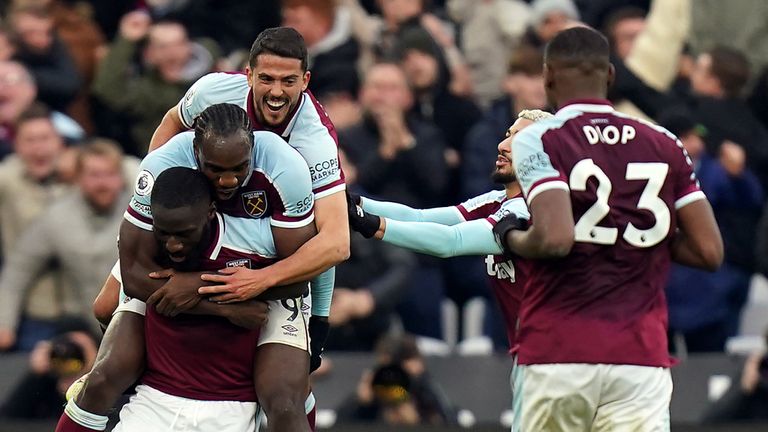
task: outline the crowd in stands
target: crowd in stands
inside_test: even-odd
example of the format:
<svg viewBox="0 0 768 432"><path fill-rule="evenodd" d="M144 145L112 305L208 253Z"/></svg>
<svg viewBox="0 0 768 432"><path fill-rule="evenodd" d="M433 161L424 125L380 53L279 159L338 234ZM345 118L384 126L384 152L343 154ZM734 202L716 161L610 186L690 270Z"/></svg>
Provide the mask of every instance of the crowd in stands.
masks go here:
<svg viewBox="0 0 768 432"><path fill-rule="evenodd" d="M728 339L738 334L756 274L768 274L768 43L768 2L757 0L430 0L8 0L0 2L0 277L0 351L31 351L44 342L70 331L72 317L84 321L83 331L101 334L90 307L117 256L115 238L139 163L160 120L196 80L212 71L244 72L251 43L262 29L282 25L297 28L309 48L310 89L326 109L338 132L341 162L351 191L416 207L449 206L497 187L489 180L497 146L520 110L550 109L544 91L542 46L563 28L586 25L602 30L611 43L616 79L609 95L617 110L655 122L677 135L693 160L697 176L714 209L725 244L725 264L714 274L675 265L668 284L670 338L672 351L725 352ZM328 350L373 350L382 337L402 331L447 345L448 326L457 325L456 334L466 334L471 320L446 321L446 308L455 308L457 318L473 298L483 298L482 332L498 352L509 349L487 280L482 256L442 260L421 256L352 235L351 258L337 268ZM348 415L366 415L351 402ZM396 379L401 368L379 379Z"/></svg>

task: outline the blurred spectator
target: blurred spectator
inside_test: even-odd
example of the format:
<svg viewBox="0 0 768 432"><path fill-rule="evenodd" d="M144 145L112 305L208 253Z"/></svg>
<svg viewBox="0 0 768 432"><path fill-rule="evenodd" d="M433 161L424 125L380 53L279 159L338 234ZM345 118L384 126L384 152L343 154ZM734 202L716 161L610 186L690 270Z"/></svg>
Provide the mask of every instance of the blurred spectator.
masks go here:
<svg viewBox="0 0 768 432"><path fill-rule="evenodd" d="M37 94L37 89L34 79L22 64L14 61L0 61L0 159L12 151L14 138L18 128L18 121L21 115L32 107ZM85 132L74 120L59 112L50 112L50 119L58 135L70 142L74 142L83 138Z"/></svg>
<svg viewBox="0 0 768 432"><path fill-rule="evenodd" d="M372 370L366 370L361 377L355 393L338 408L340 421L358 422L362 423L381 422L390 426L427 425L443 425L456 423L456 417L453 409L436 383L431 380L426 369L426 365L414 339L409 336L387 338L379 342L377 349L377 363Z"/></svg>
<svg viewBox="0 0 768 432"><path fill-rule="evenodd" d="M461 25L461 47L471 72L472 82L475 98L483 108L488 108L494 100L500 96L507 67L507 55L516 49L527 27L530 11L526 3L520 0L493 0L478 2L467 0L448 0L447 7L451 17Z"/></svg>
<svg viewBox="0 0 768 432"><path fill-rule="evenodd" d="M614 52L620 59L625 60L630 54L632 50L636 39L642 32L646 25L645 10L635 7L630 6L622 8L616 10L608 16L604 31Z"/></svg>
<svg viewBox="0 0 768 432"><path fill-rule="evenodd" d="M628 114L647 119L655 117L663 110L680 102L670 90L679 74L681 56L690 25L691 0L657 0L652 3L650 12L645 17L642 9L627 7L617 9L606 18L605 32L611 43L612 55L611 59L616 71L615 82L609 92L609 97L615 104L616 109Z"/></svg>
<svg viewBox="0 0 768 432"><path fill-rule="evenodd" d="M580 20L580 14L573 1L574 0L534 0L531 4L531 11L529 27L524 36L524 43L537 48L542 48L559 32L575 25Z"/></svg>
<svg viewBox="0 0 768 432"><path fill-rule="evenodd" d="M351 235L350 240L351 258L336 267L336 282L329 320L331 327L325 349L335 350L371 351L379 339L390 330L395 307L402 297L416 262L413 254L401 248L394 247L383 242L371 242L358 235ZM360 191L356 186L357 170L340 150L339 157L346 179L348 189L354 192Z"/></svg>
<svg viewBox="0 0 768 432"><path fill-rule="evenodd" d="M13 35L9 27L6 23L0 23L0 61L4 61L3 62L12 60L16 52L16 47Z"/></svg>
<svg viewBox="0 0 768 432"><path fill-rule="evenodd" d="M14 58L27 66L34 77L37 86L39 99L55 110L64 111L74 99L81 85L81 78L69 52L54 31L54 21L47 7L40 5L30 5L12 7L9 18L16 45L16 51Z"/></svg>
<svg viewBox="0 0 768 432"><path fill-rule="evenodd" d="M335 5L335 0L282 0L283 26L292 27L301 34L307 45L309 68L311 72L310 89L316 97L320 98L329 93L338 92L354 94L359 85L357 66L359 51L357 43L351 36L351 15L347 8Z"/></svg>
<svg viewBox="0 0 768 432"><path fill-rule="evenodd" d="M336 0L348 8L352 17L352 31L360 46L360 70L365 71L373 64L379 61L392 59L397 53L398 42L404 33L420 29L427 31L440 53L440 59L448 73L445 78L448 83L448 88L455 94L468 96L472 90L472 81L470 72L461 52L456 46L453 27L449 23L428 12L426 0L381 0L377 2L382 16L371 15L360 5L359 0Z"/></svg>
<svg viewBox="0 0 768 432"><path fill-rule="evenodd" d="M110 47L109 52L100 63L93 86L94 95L113 111L126 115L134 121L131 130L132 145L125 151L138 155L145 155L152 134L169 107L176 105L194 81L213 70L217 56L217 50L212 41L193 42L188 38L186 30L180 23L169 21L152 22L148 14L142 11L134 11L124 16L121 22L120 33ZM146 37L146 46L142 53L143 60L139 71L132 61L139 50L139 43Z"/></svg>
<svg viewBox="0 0 768 432"><path fill-rule="evenodd" d="M38 342L29 357L29 370L15 387L8 395L7 399L0 408L0 416L5 418L24 419L56 419L61 415L65 402L65 393L71 384L91 369L97 355L97 342L91 333L84 329L86 326L73 323L67 326L78 327L82 329L64 332L48 340Z"/></svg>
<svg viewBox="0 0 768 432"><path fill-rule="evenodd" d="M99 58L99 54L105 46L105 37L91 15L91 11L82 0L54 0L51 6L51 12L56 30L61 40L67 48L74 62L82 81L81 85L75 99L67 109L67 113L81 125L88 133L93 133L94 127L91 117L90 100L90 86L94 77Z"/></svg>
<svg viewBox="0 0 768 432"><path fill-rule="evenodd" d="M691 114L683 110L673 110L662 113L659 123L678 136L693 162L698 179L711 204L722 235L725 249L725 262L716 272L711 273L679 265L673 265L667 288L667 297L669 305L669 330L683 334L688 352L723 351L727 338L737 333L740 314L747 297L752 272L754 268L755 230L764 200L764 195L756 176L745 167L743 150L737 145L727 141L721 144L719 157L713 157L707 154L702 135L704 131L702 126L696 124Z"/></svg>
<svg viewBox="0 0 768 432"><path fill-rule="evenodd" d="M40 105L34 105L19 118L14 146L15 154L6 158L0 165L0 237L2 241L3 261L7 263L8 256L19 247L19 239L31 222L45 211L50 203L72 190L57 180L57 161L64 151L63 139L56 131L52 123L50 111ZM57 290L59 286L60 276L55 270L50 269L40 274L36 284L29 291L30 299L26 305L25 319L20 328L20 337L16 344L21 350L31 350L38 339L51 337L53 329L47 320L54 317L59 308ZM0 350L7 349L14 345L15 334L7 329L0 332Z"/></svg>
<svg viewBox="0 0 768 432"><path fill-rule="evenodd" d="M693 52L698 53L706 52L716 46L723 45L744 53L747 57L752 67L752 73L757 74L763 67L768 66L768 37L766 37L766 23L768 23L768 3L763 0L740 0L736 2L725 2L718 0L694 0L695 7L691 8L691 15L692 25L689 39Z"/></svg>
<svg viewBox="0 0 768 432"><path fill-rule="evenodd" d="M750 76L749 62L743 54L730 48L717 47L699 55L691 79L691 87L694 94L694 112L709 132L706 141L709 154L719 154L721 144L727 140L737 144L745 154L747 166L758 176L764 189L768 187L768 131L754 116L740 96Z"/></svg>
<svg viewBox="0 0 768 432"><path fill-rule="evenodd" d="M428 121L434 122L442 132L450 149L446 154L446 161L450 169L457 169L460 163L460 156L465 138L470 129L481 117L481 111L470 99L453 94L448 88L448 73L440 59L440 53L429 34L421 28L413 28L402 35L398 43L398 51L401 65L415 97L415 102L412 111ZM450 188L455 194L458 190L458 175L451 175L452 182Z"/></svg>
<svg viewBox="0 0 768 432"><path fill-rule="evenodd" d="M381 63L372 67L366 76L359 95L364 114L360 123L349 129L339 132L339 141L352 162L357 166L357 183L367 192L382 199L406 204L413 207L431 207L445 201L444 194L448 178L448 170L443 156L446 148L440 132L431 122L423 120L408 110L413 105L413 97L408 87L404 73L398 65L390 63ZM441 323L441 304L434 299L442 298L444 290L438 259L424 256L419 258L419 267L409 282L408 292L397 309L408 332L438 339L442 338Z"/></svg>
<svg viewBox="0 0 768 432"><path fill-rule="evenodd" d="M384 199L403 203L412 206L431 206L441 202L447 180L447 171L443 155L445 147L439 131L428 121L423 121L409 112L414 99L409 89L403 72L398 65L380 62L369 70L360 92L360 101L364 113L363 118L357 125L339 132L339 140L350 159L358 168L358 184L366 191Z"/></svg>
<svg viewBox="0 0 768 432"><path fill-rule="evenodd" d="M253 1L231 0L150 0L145 2L149 8L149 12L154 19L166 19L178 21L184 24L192 38L208 37L214 39L221 48L224 54L229 55L244 51L245 59L253 41L265 29L279 26L281 18L280 0L263 0Z"/></svg>
<svg viewBox="0 0 768 432"><path fill-rule="evenodd" d="M707 423L714 422L731 423L735 422L762 421L768 420L768 355L764 352L755 352L748 356L744 364L739 383L734 383L725 395L718 400L713 406L708 409L705 419ZM768 345L768 328L764 336Z"/></svg>
<svg viewBox="0 0 768 432"><path fill-rule="evenodd" d="M94 330L98 330L97 324L91 317L92 303L103 283L104 275L108 273L117 258L116 238L124 209L128 202L128 194L124 185L122 153L117 144L107 140L96 139L82 146L78 154L76 183L80 191L60 198L53 202L47 210L24 230L14 250L9 253L4 269L0 276L0 292L5 300L0 307L0 333L5 334L13 332L21 314L25 300L33 301L27 290L45 269L56 263L65 286L74 291L59 290L59 315L76 316L93 324ZM89 239L86 246L81 242L84 238Z"/></svg>
<svg viewBox="0 0 768 432"><path fill-rule="evenodd" d="M606 28L611 14L620 9L629 8L635 8L644 11L648 10L651 0L574 0L579 10L582 21L593 28L600 29Z"/></svg>
<svg viewBox="0 0 768 432"><path fill-rule="evenodd" d="M463 147L461 173L462 199L476 196L498 187L490 178L492 163L498 152L497 145L505 136L507 129L517 118L517 114L524 109L545 109L547 102L543 78L543 57L540 50L527 46L522 46L509 58L507 74L504 79L503 86L505 96L495 102L480 122L473 127L468 134Z"/></svg>

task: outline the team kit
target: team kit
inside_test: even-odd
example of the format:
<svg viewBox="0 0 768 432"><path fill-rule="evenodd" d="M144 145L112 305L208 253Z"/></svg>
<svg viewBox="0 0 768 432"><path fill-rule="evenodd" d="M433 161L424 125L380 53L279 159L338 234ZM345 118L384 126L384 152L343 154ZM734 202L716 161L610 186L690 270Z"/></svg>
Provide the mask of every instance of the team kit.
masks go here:
<svg viewBox="0 0 768 432"><path fill-rule="evenodd" d="M265 417L272 431L315 431L315 399L308 376L321 365L334 284L334 267L348 258L350 234L438 257L481 256L503 318L511 354L512 431L668 431L672 384L667 339L667 307L663 289L672 262L714 271L723 260L722 241L708 201L698 184L691 161L679 140L660 126L617 112L606 99L614 74L607 40L593 29L581 27L560 32L545 48L544 84L553 112L522 110L497 147L497 159L487 161L499 188L452 206L421 209L348 192L340 165L337 135L330 118L308 89L311 78L304 41L294 29L281 27L264 30L253 43L245 73L210 73L193 84L176 106L170 107L153 135L119 233L119 258L102 290L120 293L109 322L93 369L71 387L56 432L104 431L112 408L130 388L134 393L121 409L115 431L185 430L207 432L256 431Z"/></svg>

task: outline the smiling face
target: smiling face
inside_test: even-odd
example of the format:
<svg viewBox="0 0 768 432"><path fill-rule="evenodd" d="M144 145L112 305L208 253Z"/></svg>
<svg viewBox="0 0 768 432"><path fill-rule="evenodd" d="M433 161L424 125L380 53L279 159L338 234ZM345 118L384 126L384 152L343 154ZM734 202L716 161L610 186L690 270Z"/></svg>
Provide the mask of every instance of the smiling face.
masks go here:
<svg viewBox="0 0 768 432"><path fill-rule="evenodd" d="M289 113L295 108L299 101L303 91L307 89L311 73L302 69L301 60L267 53L263 53L257 56L253 66L247 68L248 81L253 93L253 102L257 119L262 124L273 128L281 126L286 120Z"/></svg>
<svg viewBox="0 0 768 432"><path fill-rule="evenodd" d="M500 142L497 147L498 153L497 159L495 163L495 168L492 175L492 180L496 183L507 185L506 184L516 181L516 175L512 162L511 143L515 135L524 128L533 123L533 121L523 118L519 118L508 128L505 139Z"/></svg>

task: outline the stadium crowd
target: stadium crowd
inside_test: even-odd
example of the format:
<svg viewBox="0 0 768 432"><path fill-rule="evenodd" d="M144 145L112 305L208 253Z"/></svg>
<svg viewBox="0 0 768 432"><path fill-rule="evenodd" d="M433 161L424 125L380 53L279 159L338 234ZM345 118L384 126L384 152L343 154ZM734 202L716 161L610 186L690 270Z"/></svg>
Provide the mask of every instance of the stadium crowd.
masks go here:
<svg viewBox="0 0 768 432"><path fill-rule="evenodd" d="M678 136L694 163L696 175L713 208L725 245L725 263L715 273L674 265L667 284L671 353L725 352L728 339L740 334L745 309L759 306L768 316L768 298L755 295L757 274L768 275L768 52L768 3L761 0L482 0L9 0L1 2L0 50L0 352L29 351L34 359L30 374L57 376L34 385L64 390L71 381L58 378L90 370L100 329L91 306L118 255L115 239L143 156L166 111L181 101L191 84L212 71L243 72L252 42L263 29L278 26L294 27L308 45L311 92L322 104L338 132L341 163L350 192L419 208L450 206L498 187L490 178L499 143L522 110L550 110L544 90L543 46L563 29L586 25L602 31L610 42L617 79L608 96L618 111L656 122ZM422 353L508 351L501 315L485 275L492 271L482 257L433 258L352 235L350 259L337 266L327 351L378 351L395 334L415 335L397 355L420 359ZM445 422L451 408L430 394L428 408L420 407L423 422ZM34 410L3 407L4 415L59 416L60 399ZM378 376L368 375L361 381L408 379L409 366L387 364ZM359 403L373 397L361 389L342 412L351 417L377 417ZM768 385L758 357L752 356L745 391ZM77 368L68 370L61 358L77 358Z"/></svg>

